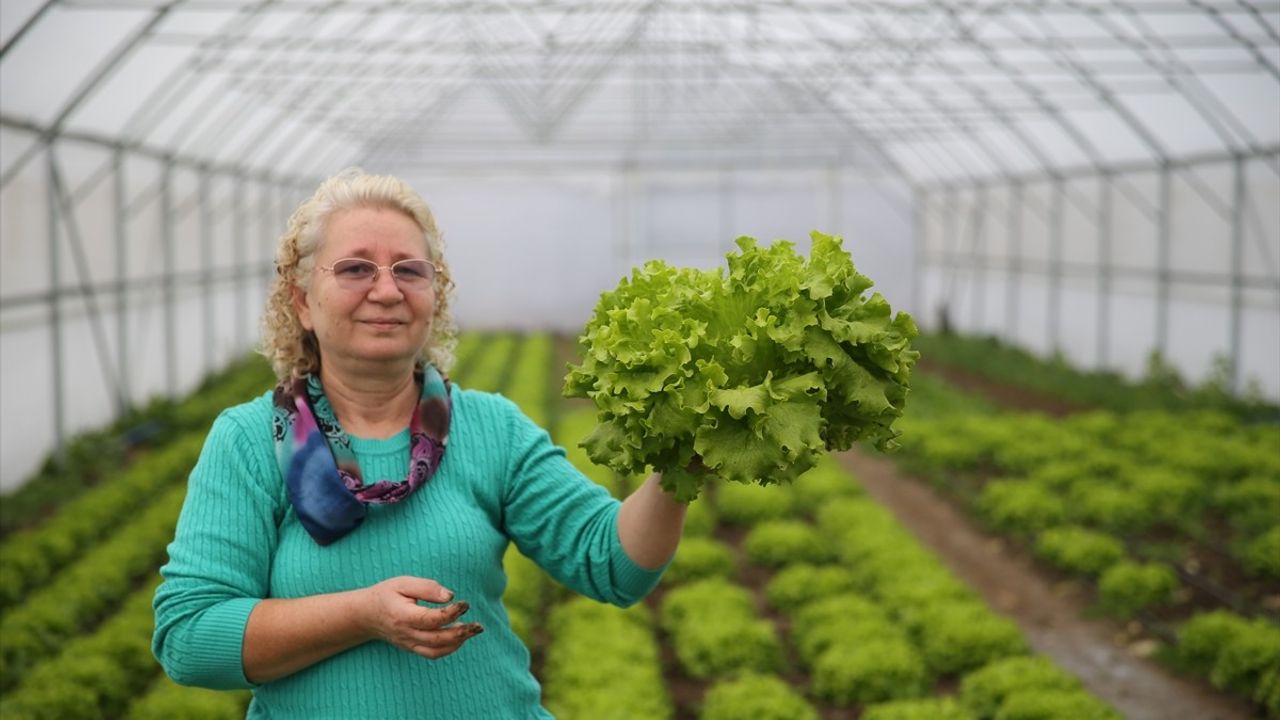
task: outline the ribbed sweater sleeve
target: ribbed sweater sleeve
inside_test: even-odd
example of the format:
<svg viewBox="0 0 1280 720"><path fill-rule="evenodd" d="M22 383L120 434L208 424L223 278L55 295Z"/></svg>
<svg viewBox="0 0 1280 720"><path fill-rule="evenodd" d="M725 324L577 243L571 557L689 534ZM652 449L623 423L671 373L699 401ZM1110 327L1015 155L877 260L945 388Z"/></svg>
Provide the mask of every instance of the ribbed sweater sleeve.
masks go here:
<svg viewBox="0 0 1280 720"><path fill-rule="evenodd" d="M587 478L568 461L562 448L553 444L546 433L509 402L504 402L508 407L508 437L511 443L504 502L505 531L523 553L568 587L593 599L625 607L636 603L654 588L666 567L650 570L640 567L626 554L618 534L617 519L621 503L600 486Z"/></svg>
<svg viewBox="0 0 1280 720"><path fill-rule="evenodd" d="M278 474L261 438L250 438L250 433L270 433L270 424L265 415L246 424L230 410L215 421L190 480L167 563L160 570L165 580L158 589L154 601L156 624L152 650L167 674L178 683L220 689L253 687L243 673L242 648L245 625L258 600L267 596L270 565L276 542L279 498L267 489ZM239 407L240 415L259 415L264 402Z"/></svg>

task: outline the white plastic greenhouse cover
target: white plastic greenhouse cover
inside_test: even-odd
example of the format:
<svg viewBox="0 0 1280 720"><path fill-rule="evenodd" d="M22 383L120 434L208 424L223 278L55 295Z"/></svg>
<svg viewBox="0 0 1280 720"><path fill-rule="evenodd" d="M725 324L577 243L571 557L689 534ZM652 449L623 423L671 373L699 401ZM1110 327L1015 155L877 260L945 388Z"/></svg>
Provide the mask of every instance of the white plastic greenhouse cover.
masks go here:
<svg viewBox="0 0 1280 720"><path fill-rule="evenodd" d="M1169 0L925 2L910 0L627 1L527 0L510 2L351 0L8 0L0 6L0 70L5 127L142 144L163 153L301 177L325 173L337 162L414 164L505 163L550 156L598 162L664 153L737 157L762 151L825 158L865 153L917 184L1176 160L1203 155L1272 153L1280 141L1280 59L1277 3ZM29 159L31 138L8 137L0 171L7 176Z"/></svg>
<svg viewBox="0 0 1280 720"><path fill-rule="evenodd" d="M1233 0L984 0L705 0L4 0L0 5L0 364L3 488L19 483L52 446L156 394L183 391L251 346L276 237L291 209L325 176L349 164L404 176L429 199L446 231L464 329L503 326L579 329L598 295L631 266L650 257L703 266L719 263L737 233L801 241L814 228L845 234L858 265L894 303L930 327L942 309L958 329L991 334L1089 366L1139 373L1153 348L1194 380L1228 362L1231 386L1280 398L1280 3Z"/></svg>

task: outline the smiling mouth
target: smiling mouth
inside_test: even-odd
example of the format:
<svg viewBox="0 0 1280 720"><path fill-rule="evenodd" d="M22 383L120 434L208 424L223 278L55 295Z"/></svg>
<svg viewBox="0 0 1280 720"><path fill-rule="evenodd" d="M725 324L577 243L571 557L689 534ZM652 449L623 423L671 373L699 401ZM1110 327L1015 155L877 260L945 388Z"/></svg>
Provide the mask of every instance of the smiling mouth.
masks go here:
<svg viewBox="0 0 1280 720"><path fill-rule="evenodd" d="M365 324L378 329L390 329L402 326L404 323L399 321L389 320L365 320Z"/></svg>

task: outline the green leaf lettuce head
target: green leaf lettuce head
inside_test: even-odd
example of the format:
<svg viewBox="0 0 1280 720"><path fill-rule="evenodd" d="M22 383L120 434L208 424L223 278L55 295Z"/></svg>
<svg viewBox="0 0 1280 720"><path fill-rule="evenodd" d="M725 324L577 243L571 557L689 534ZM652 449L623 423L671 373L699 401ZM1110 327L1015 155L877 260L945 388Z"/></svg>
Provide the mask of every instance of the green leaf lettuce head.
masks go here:
<svg viewBox="0 0 1280 720"><path fill-rule="evenodd" d="M564 395L590 398L597 406L599 426L581 443L593 461L625 474L642 474L650 467L663 473L663 487L685 503L697 497L707 476L762 485L788 482L813 466L826 450L845 450L864 438L883 451L896 448L894 422L904 411L911 370L919 354L909 347L918 330L908 313L894 313L880 293L865 295L874 283L857 272L839 237L814 232L808 261L794 252L791 242L779 241L766 248L747 236L736 240L740 251L727 255L728 271L679 268L651 260L602 297L580 340L584 360L569 368Z"/></svg>

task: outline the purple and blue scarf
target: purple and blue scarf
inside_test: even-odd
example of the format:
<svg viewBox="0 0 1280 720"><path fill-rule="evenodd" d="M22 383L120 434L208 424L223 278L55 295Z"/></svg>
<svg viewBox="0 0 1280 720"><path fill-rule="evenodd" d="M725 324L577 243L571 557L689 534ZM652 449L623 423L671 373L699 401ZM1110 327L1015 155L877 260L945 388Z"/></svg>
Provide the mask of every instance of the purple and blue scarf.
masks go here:
<svg viewBox="0 0 1280 720"><path fill-rule="evenodd" d="M319 545L327 546L358 527L366 516L369 503L393 503L402 500L427 483L439 467L446 448L451 416L450 382L429 364L414 376L421 389L421 396L410 421L410 468L405 482L381 481L365 486L349 436L340 426L326 397L317 374L283 381L275 388L273 427L278 463L285 481L289 499L302 525Z"/></svg>

